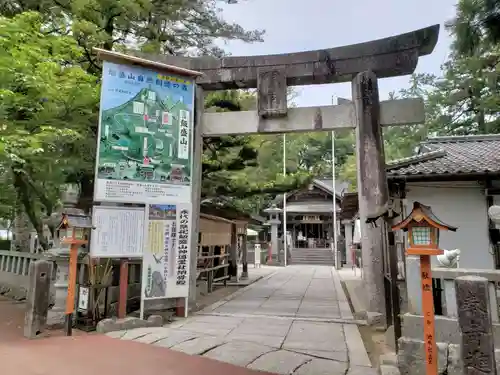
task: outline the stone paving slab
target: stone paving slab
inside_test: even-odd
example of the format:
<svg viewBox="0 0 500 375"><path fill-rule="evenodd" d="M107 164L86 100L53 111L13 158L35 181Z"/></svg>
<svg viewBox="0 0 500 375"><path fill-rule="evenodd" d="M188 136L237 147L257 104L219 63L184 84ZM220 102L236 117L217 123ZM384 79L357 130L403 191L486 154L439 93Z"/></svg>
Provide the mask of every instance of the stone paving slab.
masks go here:
<svg viewBox="0 0 500 375"><path fill-rule="evenodd" d="M151 333L149 333L143 336L136 339L135 341L147 344L152 344L163 339L168 337L172 334L172 330L168 328L158 328L158 329Z"/></svg>
<svg viewBox="0 0 500 375"><path fill-rule="evenodd" d="M284 342L283 347L287 349L319 350L324 351L347 351L347 347L345 341L343 329L342 325L336 324L309 322L295 321L294 322Z"/></svg>
<svg viewBox="0 0 500 375"><path fill-rule="evenodd" d="M261 319L251 318L245 320L237 327L231 331L231 334L238 335L252 334L256 335L271 336L279 336L284 338L287 334L292 324L291 320L262 319Z"/></svg>
<svg viewBox="0 0 500 375"><path fill-rule="evenodd" d="M295 370L294 374L299 375L322 375L341 374L345 374L348 368L348 364L344 362L336 362L329 360L313 358L311 361L304 364Z"/></svg>
<svg viewBox="0 0 500 375"><path fill-rule="evenodd" d="M204 354L204 357L215 359L224 362L244 367L248 365L264 354L276 349L263 345L259 343L231 341L213 349Z"/></svg>
<svg viewBox="0 0 500 375"><path fill-rule="evenodd" d="M109 334L113 337L147 343L193 355L199 355L224 362L277 374L314 375L372 375L370 362L354 319L345 310L349 305L333 268L322 266L291 266L283 268L244 289L237 292L228 298L204 309L200 315L196 315L161 328L143 328Z"/></svg>
<svg viewBox="0 0 500 375"><path fill-rule="evenodd" d="M155 342L153 345L162 347L166 348L170 348L183 342L191 340L201 336L200 335L192 332L177 330L172 330L170 334L166 337Z"/></svg>
<svg viewBox="0 0 500 375"><path fill-rule="evenodd" d="M327 351L315 350L293 349L287 349L287 350L311 356L312 357L320 359L327 359L329 360L348 363L349 361L348 355L347 351Z"/></svg>
<svg viewBox="0 0 500 375"><path fill-rule="evenodd" d="M276 336L268 335L264 336L260 334L244 334L232 333L226 336L227 342L234 341L242 341L246 342L259 343L263 345L268 346L275 348L279 348L283 345L284 337L282 336Z"/></svg>
<svg viewBox="0 0 500 375"><path fill-rule="evenodd" d="M177 329L180 329L186 331L194 332L209 335L217 335L224 336L230 333L233 328L229 328L223 325L221 326L212 323L198 322L190 322Z"/></svg>
<svg viewBox="0 0 500 375"><path fill-rule="evenodd" d="M201 355L225 343L223 337L208 336L203 336L189 340L185 341L171 347L171 349L192 355Z"/></svg>
<svg viewBox="0 0 500 375"><path fill-rule="evenodd" d="M312 360L307 356L283 350L278 350L267 353L257 359L247 366L247 368L255 370L266 371L279 374L291 374L302 365Z"/></svg>

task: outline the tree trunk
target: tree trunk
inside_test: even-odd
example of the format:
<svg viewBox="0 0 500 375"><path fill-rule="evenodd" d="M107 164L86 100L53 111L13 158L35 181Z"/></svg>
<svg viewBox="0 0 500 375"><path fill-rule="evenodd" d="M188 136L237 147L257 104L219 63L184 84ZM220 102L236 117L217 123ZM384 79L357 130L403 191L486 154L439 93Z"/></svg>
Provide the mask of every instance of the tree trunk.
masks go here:
<svg viewBox="0 0 500 375"><path fill-rule="evenodd" d="M29 219L29 220L36 231L38 236L38 241L41 247L45 250L49 248L48 242L44 235L43 224L42 220L37 213L35 208L33 204L33 199L31 198L30 189L29 185L26 182L21 174L13 171L14 179L14 185L16 188L19 200L22 205L23 211ZM29 251L29 233L28 236L28 244L27 251Z"/></svg>
<svg viewBox="0 0 500 375"><path fill-rule="evenodd" d="M21 206L14 219L12 231L13 235L11 243L11 251L30 252L30 234L33 228L30 221L23 208Z"/></svg>

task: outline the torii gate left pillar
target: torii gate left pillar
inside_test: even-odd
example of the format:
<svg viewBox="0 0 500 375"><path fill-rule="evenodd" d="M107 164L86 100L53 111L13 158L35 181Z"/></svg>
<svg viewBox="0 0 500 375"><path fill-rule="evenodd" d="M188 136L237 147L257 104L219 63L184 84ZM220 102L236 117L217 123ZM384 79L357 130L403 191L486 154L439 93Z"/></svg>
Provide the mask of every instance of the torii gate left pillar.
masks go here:
<svg viewBox="0 0 500 375"><path fill-rule="evenodd" d="M276 55L216 58L208 57L194 58L162 55L150 56L139 53L134 55L168 64L182 67L203 73L197 80L195 135L194 140L193 209L194 222L192 236L190 291L191 307L196 298L196 275L199 209L201 186L201 170L202 138L241 134L328 131L344 128L356 128L358 169L358 192L362 225L365 234L362 244L363 271L367 294L371 296L370 311L385 314L385 306L382 241L373 241L365 235L371 230L370 223L376 222L388 212L388 194L381 126L390 126L419 124L425 121L422 99L379 101L377 79L412 74L416 68L419 57L432 53L438 39L439 24L426 28L382 39L359 44L322 50ZM330 106L287 109L287 86L349 82L353 82L353 102ZM254 111L210 113L203 113L203 92L231 89L243 89L258 88L258 109Z"/></svg>

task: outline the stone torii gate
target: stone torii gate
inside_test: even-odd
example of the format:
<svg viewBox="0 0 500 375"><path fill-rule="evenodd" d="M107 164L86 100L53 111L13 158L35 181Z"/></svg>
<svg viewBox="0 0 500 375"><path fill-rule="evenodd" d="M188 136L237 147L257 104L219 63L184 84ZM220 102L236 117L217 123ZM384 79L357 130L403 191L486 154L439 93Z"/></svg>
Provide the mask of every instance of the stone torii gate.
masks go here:
<svg viewBox="0 0 500 375"><path fill-rule="evenodd" d="M196 269L199 207L201 188L201 158L203 137L259 133L279 133L321 131L329 131L341 128L356 128L359 203L363 234L362 245L363 275L370 302L369 308L371 312L386 313L384 289L383 246L380 231L383 225L372 226L368 223L381 222L389 209L389 197L387 184L381 126L410 125L424 122L424 107L421 99L379 101L378 79L413 74L420 56L431 54L437 42L439 33L439 24L407 33L368 42L329 49L276 55L215 58L211 57L184 57L160 55L149 55L133 52L134 57L102 50L97 51L108 60L115 60L154 66L160 63L200 72L196 82L193 183L193 217L191 269ZM352 81L352 102L338 105L303 108L287 108L287 86L335 83ZM204 113L204 91L257 88L258 107L256 111ZM191 272L189 293L191 302L196 298L196 272Z"/></svg>

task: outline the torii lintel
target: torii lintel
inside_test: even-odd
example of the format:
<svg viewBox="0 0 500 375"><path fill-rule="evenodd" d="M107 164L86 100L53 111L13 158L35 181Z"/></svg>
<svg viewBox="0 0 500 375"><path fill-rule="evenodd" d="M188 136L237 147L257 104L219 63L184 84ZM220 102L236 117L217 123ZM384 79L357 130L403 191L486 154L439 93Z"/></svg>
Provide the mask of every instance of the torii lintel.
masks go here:
<svg viewBox="0 0 500 375"><path fill-rule="evenodd" d="M432 53L438 40L440 26L438 24L417 30L381 39L350 45L328 49L291 53L268 55L217 58L211 57L185 57L166 55L159 55L143 54L136 51L132 52L135 56L203 73L197 79L197 83L207 90L216 90L246 88L256 88L259 75L264 71L272 71L279 70L286 78L286 86L292 86L346 82L351 81L357 73L372 70L378 78L383 78L407 75L413 73L417 65L419 57Z"/></svg>

